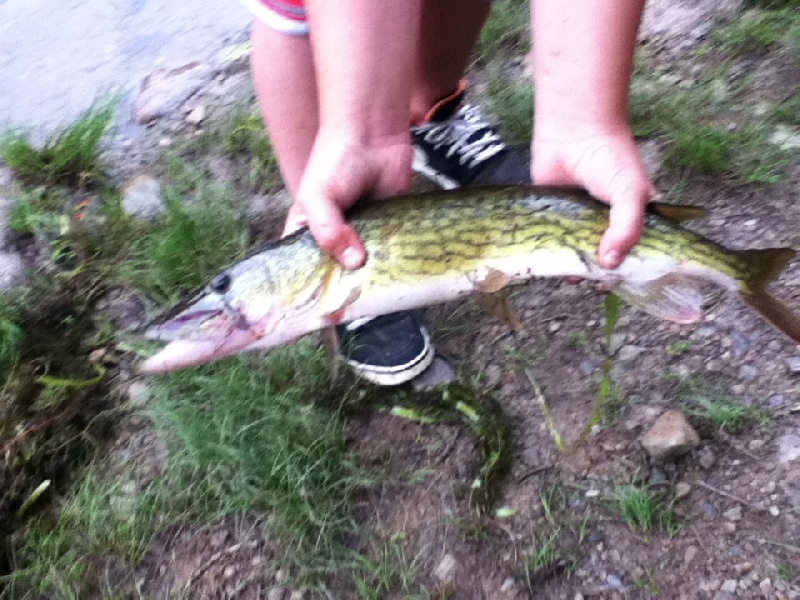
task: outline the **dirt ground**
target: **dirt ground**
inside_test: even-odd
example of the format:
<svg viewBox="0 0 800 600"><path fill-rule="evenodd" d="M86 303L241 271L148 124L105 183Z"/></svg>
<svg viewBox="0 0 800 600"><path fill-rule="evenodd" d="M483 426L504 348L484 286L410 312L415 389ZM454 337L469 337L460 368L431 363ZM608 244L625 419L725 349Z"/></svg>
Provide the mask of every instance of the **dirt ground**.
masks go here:
<svg viewBox="0 0 800 600"><path fill-rule="evenodd" d="M347 438L365 465L383 470L386 483L359 496L357 511L363 531L403 543L406 562L415 565L415 588L427 590L427 598L476 599L662 599L800 598L800 369L792 366L800 350L756 316L738 297L713 293L704 322L689 326L666 323L623 305L615 335L616 352L612 374L618 393L614 414L571 453L560 453L551 438L530 377L539 384L559 431L572 443L591 417L602 372L605 345L603 297L587 283L571 285L558 281L537 281L514 291L511 302L525 329L515 333L471 299L432 308L426 311L438 352L457 368L459 378L481 388L501 411L513 434L514 454L494 507L508 509L509 517L478 516L468 508L478 451L476 440L464 426L422 423L397 418L379 409L352 418ZM332 586L325 592L292 588L289 575L274 567L282 549L263 536L263 515L244 514L202 528L174 527L162 532L133 574L99 558L103 571L120 574L121 590L134 582L145 598L286 599L355 597ZM711 217L693 223L691 228L731 248L800 246L800 165L795 159L784 182L767 187L735 186L695 177L686 182L680 202L707 208ZM639 441L660 414L671 408L684 408L679 378L688 375L723 387L737 403L767 410L771 418L732 435L699 416L688 418L702 438L699 447L666 464L652 464ZM709 21L733 9L737 2L651 2L642 32L642 43L678 72L707 34ZM612 506L613 491L630 482L647 483L667 496L682 526L676 531L633 532ZM800 84L800 64L762 63L752 93L774 98ZM800 308L800 262L795 261L771 289L790 306ZM112 447L112 452L130 452L131 440L149 439L138 420ZM674 173L656 178L662 190L681 184ZM541 548L552 548L551 560L533 561ZM164 449L154 442L151 451L160 457ZM376 596L401 599L401 593Z"/></svg>

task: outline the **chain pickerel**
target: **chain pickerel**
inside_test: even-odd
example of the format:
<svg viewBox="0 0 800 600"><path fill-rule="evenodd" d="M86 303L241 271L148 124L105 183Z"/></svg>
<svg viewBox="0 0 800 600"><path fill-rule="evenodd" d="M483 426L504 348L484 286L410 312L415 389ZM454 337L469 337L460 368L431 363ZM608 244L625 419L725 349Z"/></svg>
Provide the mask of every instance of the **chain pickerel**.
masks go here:
<svg viewBox="0 0 800 600"><path fill-rule="evenodd" d="M574 276L596 281L649 314L680 323L693 323L703 318L701 284L710 281L736 293L764 319L800 344L800 319L765 290L795 256L793 249L730 250L682 227L680 222L703 215L699 208L650 204L640 241L616 270L603 269L596 261L596 248L608 224L609 207L579 189L512 186L473 188L409 195L358 205L346 215L363 240L368 256L365 266L349 272L318 247L307 229L270 243L216 276L204 290L173 310L149 330L148 337L170 343L142 364L143 372L161 372L199 364L241 352L268 349L288 344L311 332L354 319L440 303L474 293L490 294L534 278Z"/></svg>

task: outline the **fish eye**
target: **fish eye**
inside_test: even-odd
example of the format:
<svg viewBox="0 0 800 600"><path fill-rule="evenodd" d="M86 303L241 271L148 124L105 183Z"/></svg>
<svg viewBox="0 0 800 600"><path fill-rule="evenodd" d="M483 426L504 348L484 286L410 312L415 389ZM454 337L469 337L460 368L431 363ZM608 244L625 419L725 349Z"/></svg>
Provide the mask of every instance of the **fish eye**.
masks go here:
<svg viewBox="0 0 800 600"><path fill-rule="evenodd" d="M229 274L223 272L215 276L211 281L209 285L210 289L215 292L222 294L226 293L230 287L231 282L231 278Z"/></svg>

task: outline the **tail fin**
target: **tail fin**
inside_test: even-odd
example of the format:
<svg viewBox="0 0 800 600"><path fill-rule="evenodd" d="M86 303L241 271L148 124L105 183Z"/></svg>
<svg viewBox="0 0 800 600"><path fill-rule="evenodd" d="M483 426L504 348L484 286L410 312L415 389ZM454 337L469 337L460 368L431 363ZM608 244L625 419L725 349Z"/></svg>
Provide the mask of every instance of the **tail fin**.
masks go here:
<svg viewBox="0 0 800 600"><path fill-rule="evenodd" d="M794 250L787 248L741 251L740 255L745 261L747 266L740 292L742 299L767 321L793 340L796 344L800 344L800 318L782 303L767 292L766 287L779 276L796 254Z"/></svg>

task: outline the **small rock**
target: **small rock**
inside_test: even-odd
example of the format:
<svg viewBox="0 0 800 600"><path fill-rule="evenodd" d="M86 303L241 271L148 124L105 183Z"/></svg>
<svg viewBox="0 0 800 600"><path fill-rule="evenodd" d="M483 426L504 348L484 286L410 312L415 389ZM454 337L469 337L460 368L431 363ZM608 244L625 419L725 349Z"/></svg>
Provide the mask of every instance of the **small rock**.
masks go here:
<svg viewBox="0 0 800 600"><path fill-rule="evenodd" d="M774 593L770 578L766 578L759 583L759 588L761 592L768 600L774 597Z"/></svg>
<svg viewBox="0 0 800 600"><path fill-rule="evenodd" d="M500 589L501 592L507 592L511 590L515 586L516 582L515 578L512 576L508 576L504 581Z"/></svg>
<svg viewBox="0 0 800 600"><path fill-rule="evenodd" d="M619 333L615 333L611 335L608 351L611 356L616 355L624 344L625 340L625 334Z"/></svg>
<svg viewBox="0 0 800 600"><path fill-rule="evenodd" d="M618 358L620 362L629 362L634 360L647 351L647 349L643 347L629 344L624 344L626 345L621 346L618 353Z"/></svg>
<svg viewBox="0 0 800 600"><path fill-rule="evenodd" d="M303 600L306 596L305 591L303 590L293 590L289 596L289 600Z"/></svg>
<svg viewBox="0 0 800 600"><path fill-rule="evenodd" d="M455 558L452 554L446 554L435 569L434 572L435 577L444 584L451 584L454 580L457 567L457 562Z"/></svg>
<svg viewBox="0 0 800 600"><path fill-rule="evenodd" d="M207 65L193 62L171 70L161 69L153 72L144 79L133 105L133 116L135 121L140 124L147 124L176 111L183 103L213 77L213 70Z"/></svg>
<svg viewBox="0 0 800 600"><path fill-rule="evenodd" d="M715 457L713 453L709 447L705 445L698 453L698 462L702 468L707 470L714 466L715 461Z"/></svg>
<svg viewBox="0 0 800 600"><path fill-rule="evenodd" d="M712 503L708 501L703 501L700 506L701 511L705 514L709 516L716 516L718 513L716 506Z"/></svg>
<svg viewBox="0 0 800 600"><path fill-rule="evenodd" d="M141 408L146 405L150 398L150 387L146 382L137 380L132 382L128 387L127 394L130 405L134 408Z"/></svg>
<svg viewBox="0 0 800 600"><path fill-rule="evenodd" d="M796 374L800 373L800 356L793 356L795 357L790 357L785 360L785 364L789 372Z"/></svg>
<svg viewBox="0 0 800 600"><path fill-rule="evenodd" d="M685 482L680 482L676 484L674 492L674 499L677 500L683 499L689 495L691 491L691 485Z"/></svg>
<svg viewBox="0 0 800 600"><path fill-rule="evenodd" d="M720 587L720 591L728 593L734 593L738 586L738 581L731 579L724 581Z"/></svg>
<svg viewBox="0 0 800 600"><path fill-rule="evenodd" d="M793 150L800 149L800 132L794 131L791 127L784 125L778 125L769 137L770 144L771 143L778 146L783 150Z"/></svg>
<svg viewBox="0 0 800 600"><path fill-rule="evenodd" d="M748 442L747 447L751 452L757 452L763 449L765 445L765 440L755 439Z"/></svg>
<svg viewBox="0 0 800 600"><path fill-rule="evenodd" d="M609 586L620 589L624 587L622 580L618 576L611 574L606 576L606 581Z"/></svg>
<svg viewBox="0 0 800 600"><path fill-rule="evenodd" d="M206 115L206 110L205 105L201 104L190 111L185 120L191 124L198 125L205 119Z"/></svg>
<svg viewBox="0 0 800 600"><path fill-rule="evenodd" d="M684 557L684 564L687 566L693 561L696 556L698 552L697 546L691 545L686 549Z"/></svg>
<svg viewBox="0 0 800 600"><path fill-rule="evenodd" d="M162 200L160 183L154 178L148 175L138 175L123 186L122 207L126 214L143 219L153 219L164 211L164 205Z"/></svg>
<svg viewBox="0 0 800 600"><path fill-rule="evenodd" d="M776 506L772 506L769 508L769 512L771 516L776 517L780 515L780 509Z"/></svg>
<svg viewBox="0 0 800 600"><path fill-rule="evenodd" d="M285 600L286 596L286 588L280 587L275 587L269 590L267 594L267 600Z"/></svg>
<svg viewBox="0 0 800 600"><path fill-rule="evenodd" d="M789 434L778 437L777 441L778 449L778 460L782 463L788 463L800 459L800 434Z"/></svg>
<svg viewBox="0 0 800 600"><path fill-rule="evenodd" d="M422 392L431 390L437 387L451 383L456 380L456 372L452 365L445 359L437 355L434 358L431 365L411 382L413 389L418 392Z"/></svg>
<svg viewBox="0 0 800 600"><path fill-rule="evenodd" d="M578 369L583 376L587 376L592 375L596 371L597 367L595 363L590 359L585 359L579 364Z"/></svg>
<svg viewBox="0 0 800 600"><path fill-rule="evenodd" d="M640 439L641 443L653 461L659 462L683 454L700 443L699 436L686 419L678 410L669 410L660 416L649 431Z"/></svg>
<svg viewBox="0 0 800 600"><path fill-rule="evenodd" d="M739 378L745 380L751 380L755 378L758 373L758 369L751 365L742 365L739 371Z"/></svg>
<svg viewBox="0 0 800 600"><path fill-rule="evenodd" d="M12 252L0 252L0 290L6 289L23 283L25 279L24 264L20 255Z"/></svg>
<svg viewBox="0 0 800 600"><path fill-rule="evenodd" d="M660 469L652 468L648 480L648 485L656 485L665 483L668 479L667 474Z"/></svg>
<svg viewBox="0 0 800 600"><path fill-rule="evenodd" d="M741 506L737 506L725 511L723 514L724 517L730 521L737 521L741 519L742 515L742 510Z"/></svg>

